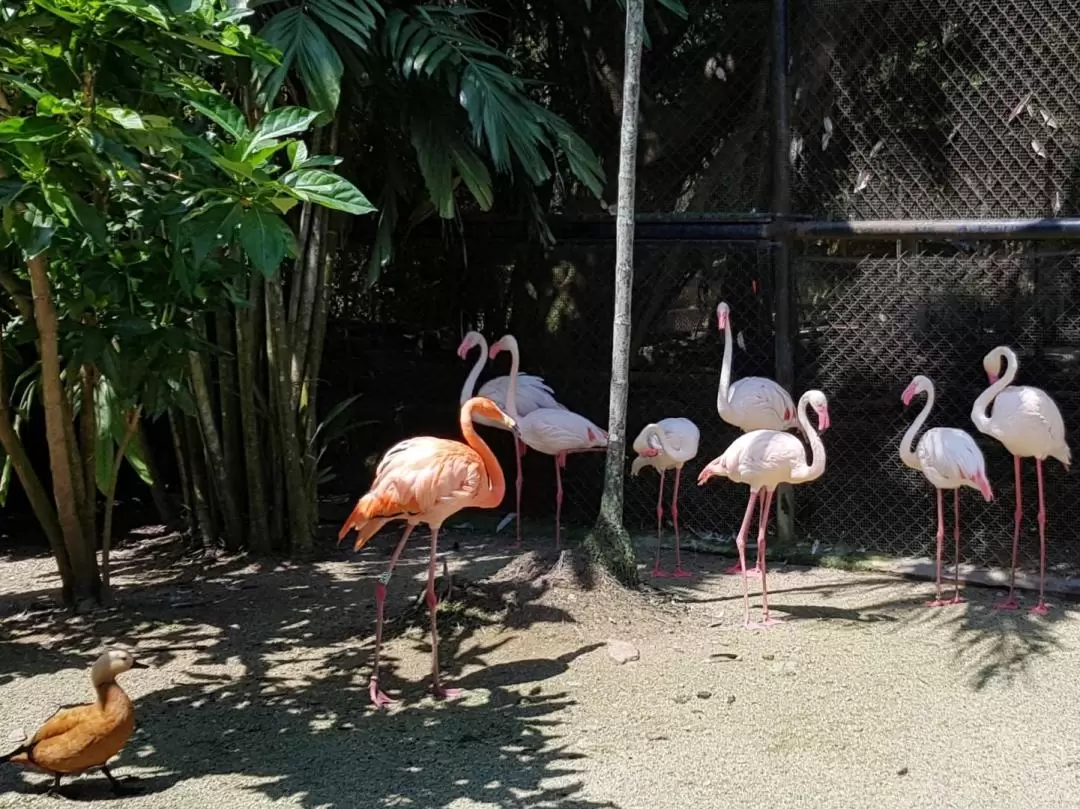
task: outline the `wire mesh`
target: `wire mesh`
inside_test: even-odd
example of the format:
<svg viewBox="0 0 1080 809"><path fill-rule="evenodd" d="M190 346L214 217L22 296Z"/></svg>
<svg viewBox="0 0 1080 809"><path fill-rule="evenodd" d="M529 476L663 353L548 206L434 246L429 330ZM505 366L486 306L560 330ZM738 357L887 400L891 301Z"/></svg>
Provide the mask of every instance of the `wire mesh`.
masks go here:
<svg viewBox="0 0 1080 809"><path fill-rule="evenodd" d="M794 30L792 170L795 210L829 218L1035 217L1073 214L1077 209L1075 144L1080 133L1080 64L1074 56L1080 21L1075 3L1035 0L807 0L798 5Z"/></svg>
<svg viewBox="0 0 1080 809"><path fill-rule="evenodd" d="M1080 351L1080 307L1077 255L1031 251L896 258L803 257L797 267L800 326L797 369L799 391L818 386L829 396L833 427L824 436L829 462L824 478L798 490L797 515L800 537L898 556L933 554L936 527L935 492L921 474L903 467L898 456L901 438L924 405L924 396L905 409L899 397L914 375L925 374L936 384L936 402L926 426L956 426L973 434L983 453L995 498L990 504L969 488L961 492L962 554L965 561L982 566L1010 563L1015 493L1012 458L997 440L977 432L970 415L975 398L989 385L981 361L990 348L1009 344L1021 358L1017 383L1046 389L1061 409L1069 438L1080 430L1080 399L1077 395L1076 361ZM1053 459L1045 466L1051 560L1064 564L1080 562L1080 526L1068 518L1078 486ZM1022 559L1027 564L1038 565L1037 498L1033 460L1024 460ZM952 533L951 500L946 510L948 536Z"/></svg>

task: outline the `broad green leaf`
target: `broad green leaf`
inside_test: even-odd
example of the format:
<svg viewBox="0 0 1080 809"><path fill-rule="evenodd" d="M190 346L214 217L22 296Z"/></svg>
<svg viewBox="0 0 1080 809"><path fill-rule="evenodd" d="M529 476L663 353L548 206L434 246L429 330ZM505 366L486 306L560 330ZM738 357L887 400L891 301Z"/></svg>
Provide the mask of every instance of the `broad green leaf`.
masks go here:
<svg viewBox="0 0 1080 809"><path fill-rule="evenodd" d="M285 186L299 199L351 214L360 215L373 212L375 209L363 194L349 181L331 172L319 169L303 169L288 172L281 179L281 183Z"/></svg>
<svg viewBox="0 0 1080 809"><path fill-rule="evenodd" d="M292 168L298 168L307 158L308 152L306 144L301 140L297 140L289 143L287 147L287 154Z"/></svg>
<svg viewBox="0 0 1080 809"><path fill-rule="evenodd" d="M9 493L13 469L12 460L0 447L0 459L3 463L2 469L0 469L0 507L4 507Z"/></svg>
<svg viewBox="0 0 1080 809"><path fill-rule="evenodd" d="M278 269L285 257L289 243L293 237L290 229L280 216L270 211L257 207L253 207L245 211L239 227L240 243L254 267L266 277L271 277Z"/></svg>
<svg viewBox="0 0 1080 809"><path fill-rule="evenodd" d="M655 0L659 5L667 9L678 16L679 18L684 20L688 19L688 11L680 0Z"/></svg>
<svg viewBox="0 0 1080 809"><path fill-rule="evenodd" d="M299 40L304 29L302 24L305 18L301 7L293 7L284 10L273 16L259 32L260 37L273 47L281 51L282 57L279 64L272 68L262 64L256 66L256 76L258 80L257 98L260 104L266 107L270 107L280 91L286 77L293 66L298 50Z"/></svg>
<svg viewBox="0 0 1080 809"><path fill-rule="evenodd" d="M23 163L33 176L39 177L45 174L47 167L47 163L43 149L39 144L34 142L24 141L15 144L15 147Z"/></svg>
<svg viewBox="0 0 1080 809"><path fill-rule="evenodd" d="M0 143L37 142L47 141L60 136L66 132L66 128L61 124L46 117L33 117L29 118L17 117L10 117L0 121Z"/></svg>
<svg viewBox="0 0 1080 809"><path fill-rule="evenodd" d="M55 221L52 215L44 212L35 206L27 205L27 211L15 216L13 222L14 239L23 252L26 259L35 258L48 249L52 242L55 232Z"/></svg>
<svg viewBox="0 0 1080 809"><path fill-rule="evenodd" d="M242 55L238 50L224 45L220 43L200 37L182 33L175 33L170 35L176 39L183 41L205 50L227 56L236 57L241 57Z"/></svg>
<svg viewBox="0 0 1080 809"><path fill-rule="evenodd" d="M70 195L67 200L70 212L78 223L95 242L103 246L108 243L108 236L106 222L97 209L84 201L76 195Z"/></svg>
<svg viewBox="0 0 1080 809"><path fill-rule="evenodd" d="M67 194L62 187L51 183L44 183L40 185L40 189L49 207L60 223L66 226L70 224L69 211L69 202Z"/></svg>
<svg viewBox="0 0 1080 809"><path fill-rule="evenodd" d="M161 95L183 99L199 112L219 125L237 141L246 134L247 129L242 112L234 104L203 81L184 80L174 83L180 90L174 89L174 85L159 84L156 91Z"/></svg>
<svg viewBox="0 0 1080 809"><path fill-rule="evenodd" d="M115 446L113 435L113 420L117 410L113 388L109 379L103 375L98 381L94 394L94 406L96 427L95 454L95 476L98 489L103 493L107 492L113 474Z"/></svg>
<svg viewBox="0 0 1080 809"><path fill-rule="evenodd" d="M476 153L458 137L447 143L447 148L458 172L481 209L485 211L490 210L494 202L494 191L491 177L487 167Z"/></svg>
<svg viewBox="0 0 1080 809"><path fill-rule="evenodd" d="M299 202L295 198L287 196L276 196L271 199L271 203L283 214L287 214Z"/></svg>
<svg viewBox="0 0 1080 809"><path fill-rule="evenodd" d="M161 10L146 0L109 0L107 6L110 10L126 12L131 15L146 21L151 22L165 29L169 27L167 18Z"/></svg>
<svg viewBox="0 0 1080 809"><path fill-rule="evenodd" d="M145 125L140 115L132 110L119 107L99 107L97 110L99 114L126 129L133 130L141 130L145 129Z"/></svg>
<svg viewBox="0 0 1080 809"><path fill-rule="evenodd" d="M74 101L70 99L62 99L50 94L46 94L37 99L36 110L36 115L48 117L59 115L66 115L78 109L78 104Z"/></svg>
<svg viewBox="0 0 1080 809"><path fill-rule="evenodd" d="M52 14L77 25L84 25L88 20L86 16L77 14L70 10L62 9L47 0L35 0L35 4Z"/></svg>
<svg viewBox="0 0 1080 809"><path fill-rule="evenodd" d="M216 205L190 221L189 225L195 232L191 240L194 266L199 267L210 253L217 248L227 248L232 242L235 227L244 215L244 209L236 203L229 205Z"/></svg>
<svg viewBox="0 0 1080 809"><path fill-rule="evenodd" d="M300 23L301 33L297 46L297 61L301 80L307 93L310 106L318 111L323 118L330 118L335 114L340 100L341 82L344 69L339 55L317 24L305 15Z"/></svg>
<svg viewBox="0 0 1080 809"><path fill-rule="evenodd" d="M13 202L28 185L20 180L0 180L0 207L6 206Z"/></svg>
<svg viewBox="0 0 1080 809"><path fill-rule="evenodd" d="M255 139L246 152L244 157L274 140L290 134L306 131L318 115L318 112L295 106L287 106L275 109L268 113L259 123L255 129Z"/></svg>

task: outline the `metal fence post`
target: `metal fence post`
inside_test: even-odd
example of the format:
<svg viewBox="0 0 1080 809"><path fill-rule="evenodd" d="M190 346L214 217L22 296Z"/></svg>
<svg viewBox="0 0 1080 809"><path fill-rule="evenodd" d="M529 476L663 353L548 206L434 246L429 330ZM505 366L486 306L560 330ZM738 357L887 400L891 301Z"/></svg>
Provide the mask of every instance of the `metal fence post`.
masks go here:
<svg viewBox="0 0 1080 809"><path fill-rule="evenodd" d="M790 212L790 142L788 64L788 39L789 9L787 0L773 0L772 9L771 73L772 169L772 210L778 221L775 230L773 302L774 307L775 357L776 382L794 394L793 306L794 292L791 274L791 235L787 219ZM783 484L777 489L777 538L779 547L790 546L794 539L794 497L791 485Z"/></svg>

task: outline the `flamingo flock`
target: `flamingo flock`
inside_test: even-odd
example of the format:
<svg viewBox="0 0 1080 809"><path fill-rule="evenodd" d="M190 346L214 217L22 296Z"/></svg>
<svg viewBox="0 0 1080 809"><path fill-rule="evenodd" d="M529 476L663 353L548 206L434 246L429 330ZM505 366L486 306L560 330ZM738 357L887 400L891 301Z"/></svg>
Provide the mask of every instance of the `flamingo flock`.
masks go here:
<svg viewBox="0 0 1080 809"><path fill-rule="evenodd" d="M570 454L606 450L610 436L603 428L559 402L553 389L539 376L521 373L518 341L508 334L489 347L482 333L469 331L456 352L464 361L475 348L480 353L461 387L459 419L463 442L430 437L411 438L392 446L380 461L371 488L361 497L339 533L339 541L355 529L357 551L389 521L403 520L408 524L376 586L376 646L368 695L379 708L393 702L380 688L378 678L386 589L394 568L415 526L425 522L431 531L426 597L431 621L433 687L437 696L450 698L459 692L445 687L440 680L434 580L439 529L448 517L465 508L497 508L505 494L505 479L497 459L477 433L474 424L512 432L516 459L516 545L521 546L522 457L528 448L553 457L556 478L555 547L561 546L562 473ZM802 485L818 480L825 473L827 458L821 435L831 426L828 399L821 390L806 390L796 404L790 393L772 379L753 376L732 381L733 347L730 306L721 301L716 308L717 325L725 340L716 405L720 419L743 432L723 453L706 464L697 477L699 487L718 477L749 487L749 499L736 539L738 561L724 572L741 575L745 629L766 629L779 623L769 612L766 566L767 527L774 494L780 484ZM1016 506L1009 594L997 607L1016 610L1015 581L1022 513L1021 458L1034 458L1039 495L1040 589L1034 613L1045 614L1046 518L1042 462L1054 457L1068 470L1071 460L1060 410L1050 396L1040 388L1013 385L1020 366L1013 350L1001 345L986 354L983 364L991 385L975 400L970 416L978 431L996 439L1014 456ZM922 473L935 490L937 510L936 597L927 605L937 607L959 604L960 488L972 488L989 501L994 498L981 449L969 433L955 427L932 427L916 440L934 408L935 388L928 376L916 375L901 394L905 406L924 393L927 400L899 443L900 462ZM694 574L682 567L678 499L682 469L699 454L700 429L686 417L666 417L645 425L633 442L632 476L649 466L658 471L657 542L652 577L691 578ZM945 531L944 490L953 490L955 572L951 599L942 598L942 573ZM669 510L674 529L675 570L669 574L662 563L665 473L675 470ZM510 371L474 390L485 365L504 351L510 354ZM761 579L761 618L751 623L747 579L752 575ZM756 511L758 518L756 565L746 568L746 540Z"/></svg>

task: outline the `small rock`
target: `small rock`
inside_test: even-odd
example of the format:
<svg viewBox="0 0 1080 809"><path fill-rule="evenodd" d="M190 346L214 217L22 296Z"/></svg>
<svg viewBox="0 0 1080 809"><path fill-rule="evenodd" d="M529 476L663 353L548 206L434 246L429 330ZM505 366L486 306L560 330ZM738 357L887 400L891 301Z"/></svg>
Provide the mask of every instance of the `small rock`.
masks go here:
<svg viewBox="0 0 1080 809"><path fill-rule="evenodd" d="M701 690L697 692L697 698L704 700L711 698L712 692L705 690Z"/></svg>
<svg viewBox="0 0 1080 809"><path fill-rule="evenodd" d="M646 735L647 741L653 741L651 742L669 740L668 736L658 733L650 733Z"/></svg>
<svg viewBox="0 0 1080 809"><path fill-rule="evenodd" d="M628 662L639 660L640 654L637 648L629 642L618 640L607 642L607 650L609 655L617 664L622 665Z"/></svg>
<svg viewBox="0 0 1080 809"><path fill-rule="evenodd" d="M7 737L8 741L16 743L24 741L27 737L25 733L22 729L13 729Z"/></svg>
<svg viewBox="0 0 1080 809"><path fill-rule="evenodd" d="M678 704L686 704L690 699L689 695L683 694L678 694L672 698Z"/></svg>
<svg viewBox="0 0 1080 809"><path fill-rule="evenodd" d="M761 654L762 660L771 661L775 659L775 655L771 653Z"/></svg>
<svg viewBox="0 0 1080 809"><path fill-rule="evenodd" d="M908 767L903 767L899 769L898 769L896 773L899 776L903 776L907 775L909 771Z"/></svg>
<svg viewBox="0 0 1080 809"><path fill-rule="evenodd" d="M729 705L734 704L736 700L736 696L734 695L728 695L727 700L727 704Z"/></svg>

